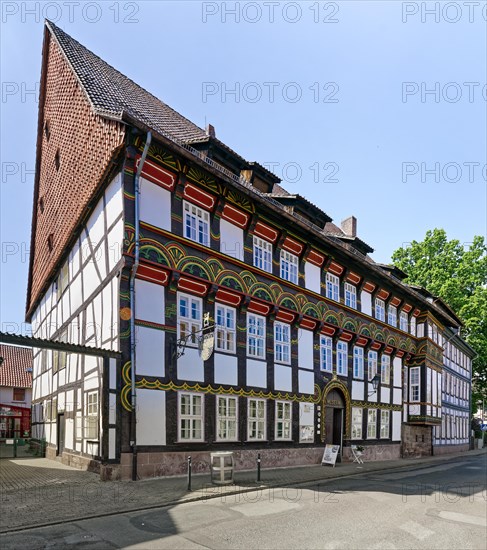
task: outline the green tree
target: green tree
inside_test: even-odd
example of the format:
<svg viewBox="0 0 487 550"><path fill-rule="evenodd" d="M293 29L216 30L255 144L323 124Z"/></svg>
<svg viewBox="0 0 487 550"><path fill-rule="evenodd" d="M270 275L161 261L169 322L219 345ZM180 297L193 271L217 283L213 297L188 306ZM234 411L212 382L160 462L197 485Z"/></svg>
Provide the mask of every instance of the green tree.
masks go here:
<svg viewBox="0 0 487 550"><path fill-rule="evenodd" d="M397 249L392 256L393 263L408 274L407 283L420 285L449 304L464 324L461 333L470 346L476 351L477 355L473 363L473 406L479 400L487 400L487 247L483 237L475 236L472 243L467 246L462 245L458 240L448 240L446 233L442 228L427 231L423 242L413 241L409 247Z"/></svg>

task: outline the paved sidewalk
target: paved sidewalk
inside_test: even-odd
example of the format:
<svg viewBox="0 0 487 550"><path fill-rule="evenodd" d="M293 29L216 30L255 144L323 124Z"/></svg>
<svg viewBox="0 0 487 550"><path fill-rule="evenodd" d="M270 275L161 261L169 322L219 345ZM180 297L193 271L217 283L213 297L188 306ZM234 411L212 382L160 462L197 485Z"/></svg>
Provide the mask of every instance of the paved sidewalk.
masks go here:
<svg viewBox="0 0 487 550"><path fill-rule="evenodd" d="M234 485L212 486L209 474L195 475L192 480L192 492L187 491L187 477L175 477L157 478L133 482L102 482L96 474L75 469L47 459L4 459L0 461L0 481L1 485L0 502L0 533L30 527L67 522L77 519L103 516L118 513L174 505L178 503L219 497L228 499L259 498L255 495L247 497L232 496L253 491L263 491L272 488L280 490L301 484L314 483L318 485L340 477L432 465L452 460L467 459L472 456L482 454L487 457L486 449L442 456L366 463L360 466L355 463L341 463L335 467L318 465L302 467L262 470L260 484L256 480L256 471L236 472Z"/></svg>

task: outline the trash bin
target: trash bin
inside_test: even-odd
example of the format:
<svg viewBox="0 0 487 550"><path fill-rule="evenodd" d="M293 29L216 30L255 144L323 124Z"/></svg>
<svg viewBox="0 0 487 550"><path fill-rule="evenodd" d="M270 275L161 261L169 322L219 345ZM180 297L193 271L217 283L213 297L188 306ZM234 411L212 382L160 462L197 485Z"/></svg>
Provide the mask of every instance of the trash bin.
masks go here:
<svg viewBox="0 0 487 550"><path fill-rule="evenodd" d="M212 483L220 485L233 483L234 463L233 452L217 452L215 453L211 453L210 457L211 463L211 477Z"/></svg>

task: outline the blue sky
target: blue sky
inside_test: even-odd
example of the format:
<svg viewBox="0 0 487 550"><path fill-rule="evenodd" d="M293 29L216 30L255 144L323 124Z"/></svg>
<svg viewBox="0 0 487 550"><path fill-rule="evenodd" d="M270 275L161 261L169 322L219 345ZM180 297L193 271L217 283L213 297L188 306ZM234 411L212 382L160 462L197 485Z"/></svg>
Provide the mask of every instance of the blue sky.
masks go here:
<svg viewBox="0 0 487 550"><path fill-rule="evenodd" d="M468 244L474 235L486 235L487 212L486 156L487 92L486 55L487 47L486 2L473 7L463 2L452 3L384 1L308 2L282 2L266 6L252 2L3 2L1 26L1 153L2 177L0 201L2 250L0 314L2 330L23 330L30 237L38 103L33 92L40 75L44 15L109 63L203 128L208 121L216 127L216 136L246 158L272 167L290 192L299 192L324 210L336 223L352 214L358 218L358 235L375 249L374 260L388 263L394 249L423 238L428 228L443 227L449 236Z"/></svg>

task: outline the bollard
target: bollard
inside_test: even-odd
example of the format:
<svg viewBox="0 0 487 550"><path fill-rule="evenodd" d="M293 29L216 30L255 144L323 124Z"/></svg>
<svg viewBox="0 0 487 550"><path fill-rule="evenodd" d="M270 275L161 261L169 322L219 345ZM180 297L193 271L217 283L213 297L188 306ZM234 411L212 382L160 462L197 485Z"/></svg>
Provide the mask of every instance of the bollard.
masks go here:
<svg viewBox="0 0 487 550"><path fill-rule="evenodd" d="M261 457L260 453L258 453L257 458L257 482L260 482L261 480Z"/></svg>
<svg viewBox="0 0 487 550"><path fill-rule="evenodd" d="M188 491L192 491L192 478L191 480L192 472L192 461L191 456L188 456Z"/></svg>

